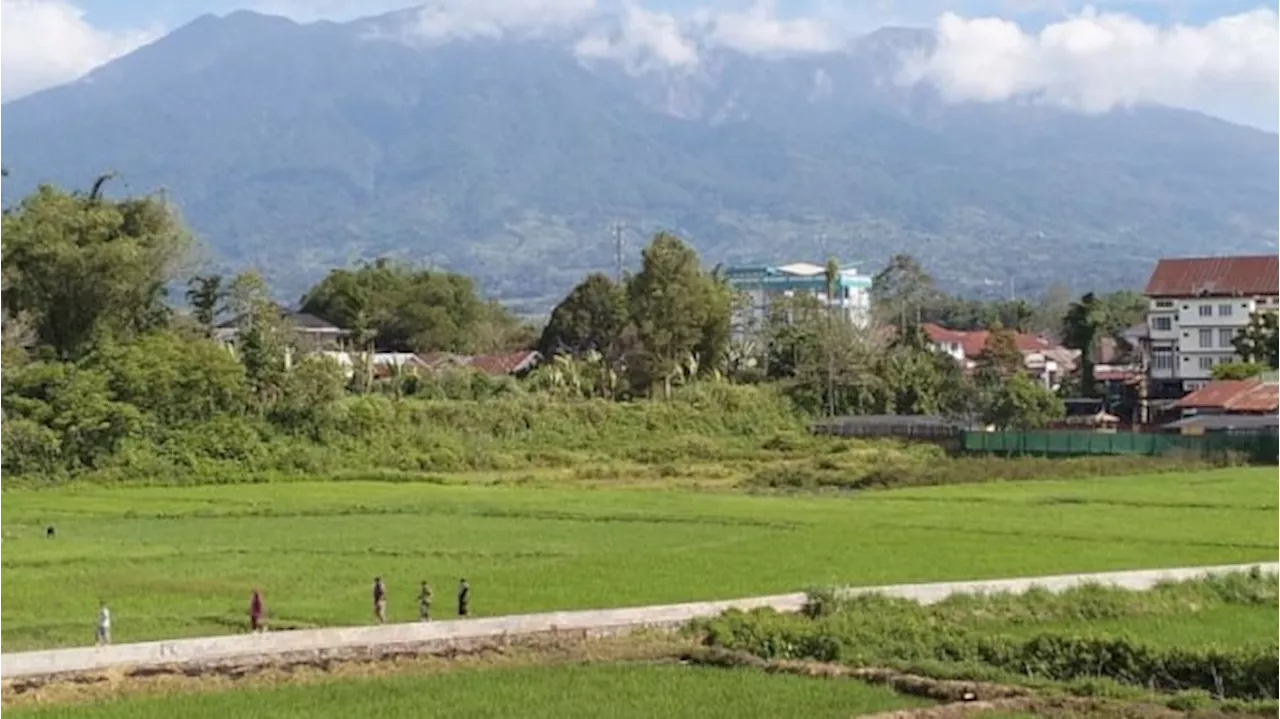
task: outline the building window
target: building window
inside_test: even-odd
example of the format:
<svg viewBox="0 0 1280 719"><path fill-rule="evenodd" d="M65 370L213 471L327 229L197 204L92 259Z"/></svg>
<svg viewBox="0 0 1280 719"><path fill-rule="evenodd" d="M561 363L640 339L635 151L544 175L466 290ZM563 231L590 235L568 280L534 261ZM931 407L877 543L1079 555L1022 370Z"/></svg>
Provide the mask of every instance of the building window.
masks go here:
<svg viewBox="0 0 1280 719"><path fill-rule="evenodd" d="M1172 328L1172 321L1170 317L1164 316L1160 316L1152 318L1151 325L1152 329L1156 331L1170 331Z"/></svg>
<svg viewBox="0 0 1280 719"><path fill-rule="evenodd" d="M1213 307L1207 304L1203 304L1199 306L1199 317L1213 317Z"/></svg>
<svg viewBox="0 0 1280 719"><path fill-rule="evenodd" d="M1231 304L1219 304L1218 307L1218 315L1221 317L1228 317L1232 315L1233 308Z"/></svg>
<svg viewBox="0 0 1280 719"><path fill-rule="evenodd" d="M1214 362L1214 358L1211 356L1201 356L1199 359L1199 368L1202 370L1211 370L1213 366Z"/></svg>
<svg viewBox="0 0 1280 719"><path fill-rule="evenodd" d="M1219 347L1227 348L1228 347L1232 347L1232 342L1234 338L1234 330L1230 328L1221 328L1219 331Z"/></svg>
<svg viewBox="0 0 1280 719"><path fill-rule="evenodd" d="M1199 341L1198 346L1201 348L1209 348L1213 347L1213 329L1200 329L1198 332L1198 339Z"/></svg>
<svg viewBox="0 0 1280 719"><path fill-rule="evenodd" d="M1170 308L1174 307L1174 302L1167 300L1160 300L1155 302L1155 306L1158 308Z"/></svg>
<svg viewBox="0 0 1280 719"><path fill-rule="evenodd" d="M1163 351L1153 351L1152 356L1152 367L1156 370L1170 370L1174 368L1173 353L1164 349Z"/></svg>

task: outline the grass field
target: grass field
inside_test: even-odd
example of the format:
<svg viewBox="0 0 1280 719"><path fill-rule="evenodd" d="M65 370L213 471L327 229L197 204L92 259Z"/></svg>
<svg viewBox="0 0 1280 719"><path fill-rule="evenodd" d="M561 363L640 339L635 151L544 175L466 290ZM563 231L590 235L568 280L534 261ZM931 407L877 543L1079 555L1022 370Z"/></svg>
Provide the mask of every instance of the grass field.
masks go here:
<svg viewBox="0 0 1280 719"><path fill-rule="evenodd" d="M928 703L854 681L817 679L739 669L699 668L675 665L582 665L486 670L368 680L345 680L300 686L126 699L101 704L10 710L13 717L96 719L135 719L193 717L344 719L351 717L521 717L527 719L571 717L729 719L775 719L779 717L836 718L924 705Z"/></svg>
<svg viewBox="0 0 1280 719"><path fill-rule="evenodd" d="M466 576L472 585L475 615L661 603L795 591L814 586L953 580L1273 560L1277 551L1275 476L1272 469L1235 469L1210 472L1086 480L953 486L831 496L787 496L649 489L532 488L360 482L330 482L120 489L87 486L4 492L3 611L4 651L88 643L100 597L113 607L115 641L232 632L243 626L251 588L262 587L276 628L364 623L370 619L369 587L375 574L388 581L391 621L413 619L416 583L425 577L436 587L438 616L450 616L457 577ZM46 524L57 525L57 539L42 536Z"/></svg>

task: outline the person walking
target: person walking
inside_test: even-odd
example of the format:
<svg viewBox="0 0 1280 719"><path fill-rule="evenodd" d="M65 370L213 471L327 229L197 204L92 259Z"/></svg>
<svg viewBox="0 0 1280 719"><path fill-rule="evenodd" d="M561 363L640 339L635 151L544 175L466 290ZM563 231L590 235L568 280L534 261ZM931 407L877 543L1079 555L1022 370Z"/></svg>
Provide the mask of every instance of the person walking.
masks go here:
<svg viewBox="0 0 1280 719"><path fill-rule="evenodd" d="M96 634L96 644L100 646L110 645L111 641L111 613L105 602L100 602L100 608Z"/></svg>
<svg viewBox="0 0 1280 719"><path fill-rule="evenodd" d="M385 587L381 577L375 577L373 589L373 600L375 617L380 624L386 622L386 606L387 600Z"/></svg>
<svg viewBox="0 0 1280 719"><path fill-rule="evenodd" d="M421 584L419 596L419 612L421 621L430 621L431 617L431 611L433 600L433 596L432 591L427 581L423 580Z"/></svg>
<svg viewBox="0 0 1280 719"><path fill-rule="evenodd" d="M471 589L467 580L463 577L460 582L458 597L458 616L465 617L469 616L469 612Z"/></svg>
<svg viewBox="0 0 1280 719"><path fill-rule="evenodd" d="M251 630L254 633L258 633L264 630L263 620L265 612L265 604L261 592L256 587L252 593L250 608Z"/></svg>

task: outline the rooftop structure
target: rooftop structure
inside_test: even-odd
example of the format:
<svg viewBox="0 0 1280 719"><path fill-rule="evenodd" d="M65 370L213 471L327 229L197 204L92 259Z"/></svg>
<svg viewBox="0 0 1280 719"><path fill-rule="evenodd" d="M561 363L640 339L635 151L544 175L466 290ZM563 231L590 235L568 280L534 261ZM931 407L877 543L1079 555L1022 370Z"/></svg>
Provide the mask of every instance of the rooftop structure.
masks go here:
<svg viewBox="0 0 1280 719"><path fill-rule="evenodd" d="M1150 385L1149 392L1152 398L1175 398L1204 386L1210 380L1214 365L1239 361L1233 342L1255 312L1275 312L1280 309L1280 258L1275 255L1161 259L1155 268L1145 290L1149 303L1145 333L1137 332Z"/></svg>
<svg viewBox="0 0 1280 719"><path fill-rule="evenodd" d="M781 297L813 296L825 306L839 308L841 317L854 326L864 328L870 325L870 293L872 278L849 266L841 267L832 284L833 297L828 297L828 285L825 267L805 262L799 262L778 266L743 266L727 268L725 275L730 285L748 298L747 307L740 309L734 327L760 326L768 316L770 307Z"/></svg>

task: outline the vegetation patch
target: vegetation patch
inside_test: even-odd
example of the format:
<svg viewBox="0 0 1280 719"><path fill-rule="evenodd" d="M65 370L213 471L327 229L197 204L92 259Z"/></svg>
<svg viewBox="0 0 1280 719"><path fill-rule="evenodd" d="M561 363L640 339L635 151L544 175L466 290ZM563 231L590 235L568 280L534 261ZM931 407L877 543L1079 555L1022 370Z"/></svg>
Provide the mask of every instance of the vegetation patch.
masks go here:
<svg viewBox="0 0 1280 719"><path fill-rule="evenodd" d="M805 659L861 666L941 665L959 673L994 675L1022 681L1075 684L1078 688L1097 681L1170 693L1200 690L1219 700L1276 700L1278 651L1270 636L1242 635L1230 626L1221 627L1217 639L1201 644L1171 645L1120 630L1099 630L1096 621L1166 616L1193 623L1203 612L1226 605L1247 607L1276 621L1277 576L1255 572L1163 585L1147 593L1087 585L1058 595L1036 591L1024 595L954 596L932 607L873 595L846 599L815 593L803 615L781 615L771 611L735 612L701 623L707 645L743 651L765 659ZM1027 632L1009 630L1044 623L1051 627Z"/></svg>
<svg viewBox="0 0 1280 719"><path fill-rule="evenodd" d="M472 484L350 481L130 487L77 485L4 493L3 640L7 651L90 643L99 599L111 606L115 642L229 633L247 628L248 597L255 586L265 592L270 628L357 625L372 622L368 588L376 575L388 582L390 621L416 619L415 588L426 578L436 590L438 619L453 616L453 589L464 575L473 585L472 612L477 616L712 600L800 591L807 587L958 580L1273 560L1276 552L1274 477L1268 469L1248 468L1196 473L916 488L841 496L763 496L726 492Z"/></svg>

